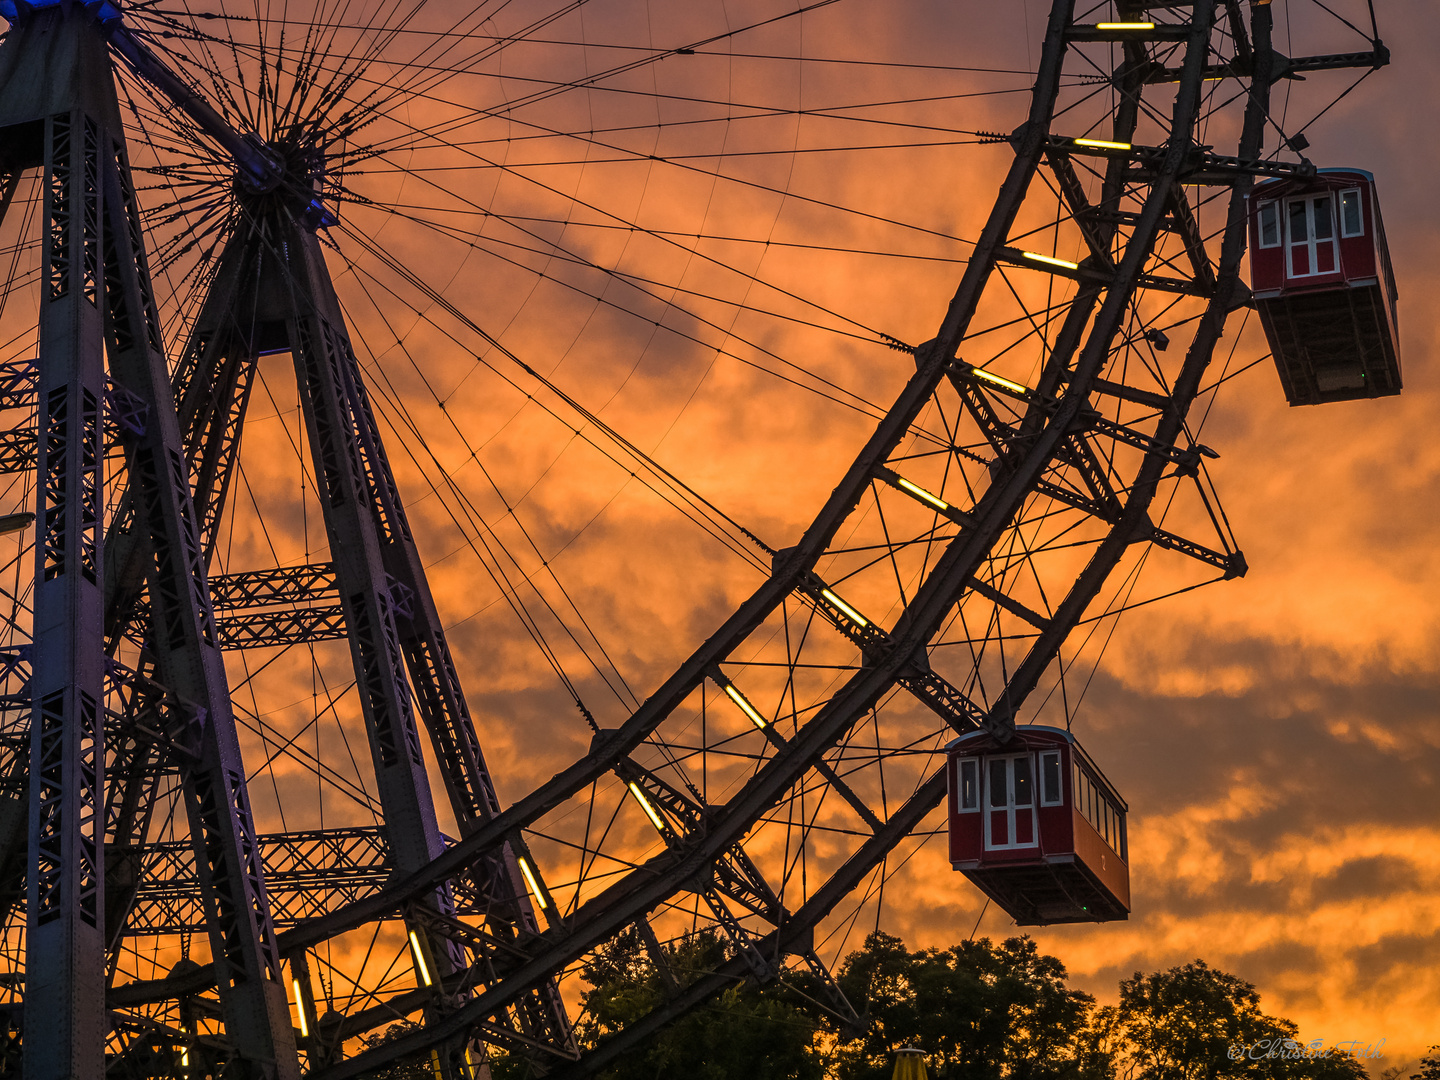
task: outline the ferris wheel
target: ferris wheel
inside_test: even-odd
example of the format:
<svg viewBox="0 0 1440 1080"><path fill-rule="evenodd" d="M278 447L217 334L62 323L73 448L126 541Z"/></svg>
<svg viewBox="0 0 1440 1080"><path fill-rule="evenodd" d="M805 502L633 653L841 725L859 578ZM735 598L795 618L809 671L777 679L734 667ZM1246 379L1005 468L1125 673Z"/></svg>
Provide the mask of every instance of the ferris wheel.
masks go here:
<svg viewBox="0 0 1440 1080"><path fill-rule="evenodd" d="M1318 182L1305 126L1356 80L1389 61L1368 6L1291 2L1323 47L1288 56L1267 3L1055 3L1009 67L952 64L895 42L894 5L848 13L835 0L649 14L646 4L0 5L0 161L8 265L0 296L5 604L0 622L0 1073L37 1077L367 1076L424 1059L440 1076L469 1077L495 1052L525 1060L536 1075L591 1077L669 1021L740 980L799 980L842 1023L859 1019L829 973L846 928L944 825L948 746L959 735L996 750L1008 802L990 848L1022 848L1016 812L1063 774L1092 777L1097 836L1125 858L1123 801L1090 773L1069 772L1072 721L1115 619L1153 596L1137 583L1159 577L1161 592L1244 575L1246 566L1206 471L1205 419L1220 387L1247 358L1221 347L1228 321L1255 304L1241 276L1258 180L1311 309L1325 247L1381 233L1369 188L1352 174ZM1261 300L1287 386L1352 397L1400 388L1393 338L1358 370L1316 359L1289 280ZM663 975L663 1005L597 1047L576 1037L584 970L606 948L633 943ZM969 869L1021 921L1124 916L1123 902L1101 913L1052 870L1026 881ZM1027 726L1057 731L1031 796L1015 751ZM670 967L676 942L706 934L724 947L716 969ZM766 430L802 427L826 454L766 459ZM648 530L618 543L607 581L585 578L597 534ZM1335 87L1283 112L1273 105L1301 73ZM702 620L675 625L676 590L710 597ZM897 182L895 162L922 163L927 182Z"/></svg>

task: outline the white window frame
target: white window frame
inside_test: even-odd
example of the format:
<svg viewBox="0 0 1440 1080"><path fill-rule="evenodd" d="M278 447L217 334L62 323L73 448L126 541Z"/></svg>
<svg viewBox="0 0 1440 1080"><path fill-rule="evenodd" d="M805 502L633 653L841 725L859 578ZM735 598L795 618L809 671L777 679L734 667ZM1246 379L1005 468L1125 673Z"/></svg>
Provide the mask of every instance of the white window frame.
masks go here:
<svg viewBox="0 0 1440 1080"><path fill-rule="evenodd" d="M1365 236L1365 217L1363 195L1363 189L1353 188L1339 192L1336 204L1339 209L1339 225L1341 238L1346 239ZM1359 216L1359 225L1356 231L1347 230L1346 216L1344 210L1345 199L1354 196Z"/></svg>
<svg viewBox="0 0 1440 1080"><path fill-rule="evenodd" d="M1286 270L1287 278L1298 279L1334 274L1340 270L1337 228L1335 217L1336 200L1333 192L1318 193L1312 192L1305 195L1286 199L1283 218ZM1314 221L1314 202L1322 194L1329 196L1326 201L1329 208L1331 229L1330 238L1318 239L1315 234ZM1291 207L1298 202L1305 206L1306 236L1304 241L1296 243L1290 234ZM1302 246L1306 247L1310 271L1300 275L1295 272L1293 255L1296 249ZM1333 268L1323 272L1316 269L1320 245L1329 245L1332 251Z"/></svg>
<svg viewBox="0 0 1440 1080"><path fill-rule="evenodd" d="M1039 805L1048 807L1063 805L1064 801L1065 777L1061 762L1060 750L1049 750L1039 752L1039 766L1037 778L1037 785L1039 797ZM1058 787L1054 799L1047 799L1045 789L1046 764L1047 760L1054 760Z"/></svg>
<svg viewBox="0 0 1440 1080"><path fill-rule="evenodd" d="M1257 236L1258 246L1263 249L1273 249L1282 247L1284 243L1280 201L1273 199L1260 202L1257 209ZM1269 243L1265 242L1264 220L1267 210L1274 214L1274 241Z"/></svg>
<svg viewBox="0 0 1440 1080"><path fill-rule="evenodd" d="M957 812L965 814L977 814L981 812L984 802L981 763L980 757L961 757L956 762L957 769L956 776ZM964 803L965 787L965 768L968 764L974 769L975 777L974 790L977 803L972 807L966 807Z"/></svg>
<svg viewBox="0 0 1440 1080"><path fill-rule="evenodd" d="M985 850L1012 850L1024 848L1039 848L1039 827L1033 754L1026 753L1015 755L1001 755L987 756L984 760L981 800L984 811L983 833ZM1031 803L1027 806L1017 806L1015 802L1015 775L1014 763L1018 760L1027 760L1031 766ZM991 796L991 764L995 762L1004 762L1007 788L1005 805L995 806ZM994 844L992 831L993 813L1006 812L1008 843ZM1030 815L1032 840L1024 844L1013 841L1017 833L1016 822L1019 815L1026 812Z"/></svg>

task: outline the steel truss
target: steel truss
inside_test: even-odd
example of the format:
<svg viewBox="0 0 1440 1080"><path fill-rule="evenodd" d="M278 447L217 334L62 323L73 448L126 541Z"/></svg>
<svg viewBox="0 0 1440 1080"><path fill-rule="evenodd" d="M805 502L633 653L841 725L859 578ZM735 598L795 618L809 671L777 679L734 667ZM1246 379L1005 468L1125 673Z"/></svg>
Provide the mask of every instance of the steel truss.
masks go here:
<svg viewBox="0 0 1440 1080"><path fill-rule="evenodd" d="M557 1076L594 1076L674 1018L741 979L763 979L789 956L812 960L814 933L935 810L946 787L934 765L912 780L904 801L882 813L851 741L881 709L904 710L902 691L942 724L893 742L937 748L951 734L982 726L1004 736L1128 552L1147 545L1187 555L1226 579L1245 573L1245 561L1222 530L1216 542L1198 542L1160 526L1152 515L1166 486L1197 475L1208 449L1187 439L1185 422L1229 315L1249 301L1237 274L1244 247L1244 198L1253 177L1310 169L1261 159L1269 86L1287 72L1384 64L1384 51L1287 61L1271 49L1269 7L1197 1L1170 25L1116 30L1074 20L1073 3L1053 5L1029 119L1010 139L1016 156L937 337L915 349L915 373L798 545L775 553L772 576L620 729L598 732L590 755L527 796L413 878L284 934L284 948L309 947L403 902L519 830L538 844L552 815L578 797L599 801L608 774L631 788L632 813L648 815L663 847L610 884L577 898L517 969L441 1022L325 1071L326 1078L357 1076L449 1037L541 978L571 969L603 942L638 925L648 941L688 893L715 911L713 882L746 864L745 882L765 879L749 855L784 812L825 800L850 806L852 846L826 867L823 884L796 891L790 866L779 864L786 887L747 890L713 921L733 942L733 956L719 971L673 986L671 999ZM973 356L992 347L974 321L992 294L1015 290L1008 266L1075 282L1064 301L1037 317L1038 376L1028 384ZM699 796L695 740L664 732L686 705L704 715L733 704L761 742L752 774L711 802ZM1061 73L1092 41L1117 44L1120 60L1108 79L1117 100L1108 123L1062 135L1055 120ZM1061 515L1071 530L1078 516L1095 529L1087 560L1051 598L1015 571L1032 572L1032 552L1015 552L1018 533ZM1145 306L1158 293L1199 301L1183 363L1165 380L1127 361L1141 341L1164 350L1166 319ZM1205 84L1227 76L1247 84L1239 152L1225 157L1198 145L1193 133L1211 95ZM944 633L960 622L970 643L1022 640L1024 655L1004 669L999 690L983 686L984 657L969 655L952 681ZM811 646L823 627L854 649L842 683L795 705L807 660L836 658L833 648ZM1146 87L1175 83L1168 124L1151 145L1140 144ZM1073 262L1022 247L1010 237L1064 232L1087 253ZM798 636L772 664L783 672L760 707L761 646L787 631ZM1217 187L1224 201L1220 225L1201 231L1196 208ZM856 542L868 501L891 524ZM1028 204L1058 204L1048 228L1026 219ZM912 587L900 571L906 551L926 551ZM865 578L877 564L892 572L889 592ZM1148 22L1151 5L1129 4L1120 17ZM928 517L907 532L899 523L918 506ZM802 902L786 907L782 894L799 891ZM946 415L927 431L927 409Z"/></svg>
<svg viewBox="0 0 1440 1080"><path fill-rule="evenodd" d="M107 47L149 53L82 7L20 15L0 54L0 127L10 169L44 168L49 224L39 361L6 374L7 405L37 405L36 427L12 433L31 446L41 475L34 642L27 649L31 741L29 779L7 768L12 807L29 801L27 936L30 957L22 1029L55 1031L55 1039L24 1039L25 1076L102 1074L109 1043L110 1069L147 1076L166 1055L191 1069L238 1066L273 1076L298 1076L297 1036L285 990L295 987L308 1020L307 1058L312 1068L337 1054L342 1040L317 1015L305 956L290 956L287 981L274 945L275 916L327 909L315 889L350 897L374 884L380 854L384 876L413 873L444 849L420 749L417 717L430 734L463 835L499 809L313 230L288 187L241 200L248 222L228 249L172 382L163 357ZM348 636L377 775L384 836L363 832L260 838L253 827L220 649L338 637ZM206 580L256 358L279 343L294 355L335 561L328 566ZM464 875L408 905L409 939L437 983L490 963L493 954L538 929L513 852L474 859ZM220 999L175 996L167 1013L112 1017L104 993L126 938L198 930L210 935L211 968L183 961L176 973L203 971ZM489 1039L573 1057L568 1019L555 987L544 982L482 1026ZM190 816L188 845L146 842L164 780L178 774ZM102 534L102 464L111 441L124 450L119 510ZM489 925L460 943L431 929L454 921L457 900ZM469 1036L453 1041L436 1068L464 1071ZM138 651L142 670L128 672L107 657L129 641ZM415 1003L438 1016L450 999L422 992ZM19 846L7 831L7 867L20 872ZM206 1035L195 1010L221 1022L223 1034ZM101 407L107 404L118 439L106 440ZM120 723L103 723L111 701L120 702ZM132 984L111 1006L146 996ZM267 869L281 891L267 894Z"/></svg>
<svg viewBox="0 0 1440 1080"><path fill-rule="evenodd" d="M24 1005L0 1022L0 1075L22 1045L26 1076L200 1075L305 1075L341 1080L417 1055L444 1076L469 1076L482 1044L520 1054L548 1075L591 1077L665 1024L741 978L766 983L800 969L841 1022L859 1022L823 964L815 933L925 824L944 794L941 748L951 736L983 726L1005 740L1019 720L1045 715L1047 679L1065 691L1063 650L1078 625L1111 609L1114 571L1153 548L1187 557L1213 579L1243 575L1246 564L1212 509L1203 458L1185 424L1229 316L1249 300L1237 278L1251 178L1299 169L1262 155L1270 85L1291 73L1386 63L1384 50L1290 60L1272 50L1269 5L1207 0L1173 6L1120 3L1117 25L1055 0L1029 112L992 212L935 337L912 349L915 371L798 544L775 552L769 577L619 728L596 730L589 754L505 809L495 791L322 249L324 139L302 127L267 142L230 124L100 7L26 10L0 49L0 149L9 201L22 170L43 176L45 248L38 360L0 368L0 405L37 414L0 438L0 471L36 472L34 641L0 657L0 911L27 921ZM378 826L257 833L222 653L338 639L347 642L369 746ZM171 377L166 368L112 70L111 47L235 159L235 224ZM260 356L290 354L331 555L328 562L210 575ZM635 933L672 991L664 1005L582 1058L559 989L600 946ZM361 1008L337 1010L319 950L388 923L400 926L416 973L411 984L370 986ZM206 935L211 965L184 959L162 978L114 982L121 955L143 937ZM668 971L664 945L699 927L725 941L729 959L700 977ZM1244 88L1235 156L1198 145L1197 127L1237 85ZM1102 75L1114 106L1062 99L1067 66ZM423 728L460 835L442 837L420 737ZM157 840L154 821L167 799L183 801L188 839ZM411 1016L415 1030L358 1054L353 1039ZM1178 364L1159 355L1182 327L1192 337ZM1168 524L1177 492L1205 512Z"/></svg>

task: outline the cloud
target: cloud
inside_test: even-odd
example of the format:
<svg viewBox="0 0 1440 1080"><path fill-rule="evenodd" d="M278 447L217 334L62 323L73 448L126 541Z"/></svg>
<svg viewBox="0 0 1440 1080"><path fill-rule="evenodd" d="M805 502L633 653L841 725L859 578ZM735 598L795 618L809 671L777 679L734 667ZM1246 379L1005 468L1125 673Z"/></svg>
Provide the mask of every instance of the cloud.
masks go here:
<svg viewBox="0 0 1440 1080"><path fill-rule="evenodd" d="M602 433L533 376L538 372L774 549L796 542L915 367L910 357L879 344L879 333L916 345L935 334L1012 156L1005 142L975 143L974 131L1010 132L1021 121L1041 30L1039 5L856 3L818 11L625 73L613 86L551 91L633 58L634 49L700 41L742 26L755 5L640 5L574 14L539 40L473 56L479 72L416 99L370 134L416 144L346 181L405 214L346 203L331 264L415 534L502 801L510 803L586 752L591 735L572 694L606 727L618 726L756 587L766 573L709 536ZM1369 78L1308 131L1314 161L1376 171L1400 285L1406 394L1386 401L1289 410L1267 361L1228 382L1191 433L1220 452L1207 473L1251 568L1249 576L1141 608L1073 636L1072 681L1036 712L1048 720L1084 682L1074 728L1130 802L1135 914L1127 924L1036 931L1086 988L1105 998L1120 978L1202 957L1258 984L1269 1010L1294 1017L1307 1035L1380 1039L1413 1058L1433 1034L1440 834L1436 827L1440 461L1433 183L1438 158L1422 104L1436 99L1437 20L1415 0L1384 9L1396 65ZM276 661L244 686L244 702L270 726L243 739L264 829L365 819L356 802L275 747L291 736L346 782L363 786L369 752L355 696L324 709L354 676L340 644ZM219 558L225 571L324 560L328 549L288 360L263 361ZM931 844L896 852L879 919L922 945L1008 931ZM1032 324L1007 321L1068 293L1050 276L1017 269L985 300L964 353L1028 381L1041 362ZM842 678L832 668L804 672L788 707L780 678L763 670L808 623L793 612L758 631L744 683L776 713L809 709ZM846 595L879 622L921 573L921 555L888 578L860 552L844 565ZM620 860L655 848L653 830L615 782L593 804ZM755 857L797 879L833 868L854 838L830 832L801 857L770 834L754 839ZM675 732L764 742L711 688L677 713ZM1278 87L1277 121L1291 134L1343 76L1317 72ZM1177 554L1155 552L1131 601L1193 585L1202 569ZM1235 313L1218 362L1233 372L1266 351L1255 317ZM1003 660L959 644L937 650L936 665L961 682L980 669L992 690ZM1075 229L1049 235L1054 200L1025 207L1013 234L1079 251ZM1109 87L1091 76L1066 85L1062 124L1077 123ZM886 706L897 738L932 736L937 721L903 701ZM1164 523L1208 543L1209 518L1189 494ZM727 795L755 765L737 752L704 777ZM555 882L578 878L574 851L536 841ZM1286 35L1316 26L1313 4L1277 4ZM858 946L860 918L822 928L828 949ZM912 789L920 764L899 754L884 797ZM1088 548L1056 554L1050 580L1066 585ZM858 819L834 798L816 820L855 831ZM1312 41L1283 39L1289 54L1347 39L1331 24ZM867 503L856 547L892 526ZM854 664L854 648L819 644L825 664ZM880 777L867 771L852 781L866 799L879 800ZM1220 117L1201 136L1223 148L1234 124ZM955 419L930 410L921 422L932 437ZM1173 373L1184 343L1153 360ZM553 832L580 829L578 802ZM518 598L533 623L523 627L506 598ZM236 686L252 672L231 655Z"/></svg>

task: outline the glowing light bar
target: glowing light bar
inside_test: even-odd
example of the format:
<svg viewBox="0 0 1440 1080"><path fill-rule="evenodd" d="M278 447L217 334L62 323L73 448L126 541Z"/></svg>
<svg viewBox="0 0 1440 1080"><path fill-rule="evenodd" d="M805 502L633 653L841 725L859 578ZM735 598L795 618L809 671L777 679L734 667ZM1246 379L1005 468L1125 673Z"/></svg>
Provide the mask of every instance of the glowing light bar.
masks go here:
<svg viewBox="0 0 1440 1080"><path fill-rule="evenodd" d="M651 804L637 784L630 781L627 785L635 798L657 829L663 832L665 831L665 822Z"/></svg>
<svg viewBox="0 0 1440 1080"><path fill-rule="evenodd" d="M296 1006L299 1020L299 1026L302 1037L308 1038L308 1025L306 1020L304 1004L301 992L301 987L298 979L292 979ZM413 942L413 931L412 933L412 944Z"/></svg>
<svg viewBox="0 0 1440 1080"><path fill-rule="evenodd" d="M416 933L412 928L409 933L409 939L416 967L420 974L424 985L428 987L432 985L432 980L426 964Z"/></svg>
<svg viewBox="0 0 1440 1080"><path fill-rule="evenodd" d="M732 685L727 684L724 688L726 694L747 716L758 728L763 729L767 726L767 722L763 717L744 696Z"/></svg>
<svg viewBox="0 0 1440 1080"><path fill-rule="evenodd" d="M949 504L925 489L902 477L897 477L897 482L900 487L923 501L928 503L943 511L949 509Z"/></svg>
<svg viewBox="0 0 1440 1080"><path fill-rule="evenodd" d="M525 858L521 857L517 860L522 873L533 896L541 910L546 910L547 904L539 887L537 880L530 866Z"/></svg>
<svg viewBox="0 0 1440 1080"><path fill-rule="evenodd" d="M1019 394L1025 394L1029 392L1028 387L980 368L973 368L972 375L976 378Z"/></svg>
<svg viewBox="0 0 1440 1080"><path fill-rule="evenodd" d="M1074 146L1108 150L1127 151L1132 148L1132 144L1128 143L1084 138L1073 139Z"/></svg>
<svg viewBox="0 0 1440 1080"><path fill-rule="evenodd" d="M188 1047L183 1049L182 1048L181 1061L182 1067L188 1067L189 1063L188 1056Z"/></svg>
<svg viewBox="0 0 1440 1080"><path fill-rule="evenodd" d="M1156 24L1152 22L1105 22L1096 24L1096 29L1102 31L1147 31L1155 29Z"/></svg>
<svg viewBox="0 0 1440 1080"><path fill-rule="evenodd" d="M864 626L869 625L868 621L830 589L822 589L822 595L846 615L859 625Z"/></svg>
<svg viewBox="0 0 1440 1080"><path fill-rule="evenodd" d="M1047 265L1051 265L1071 270L1078 270L1079 264L1074 262L1027 251L1021 252L1022 258Z"/></svg>

